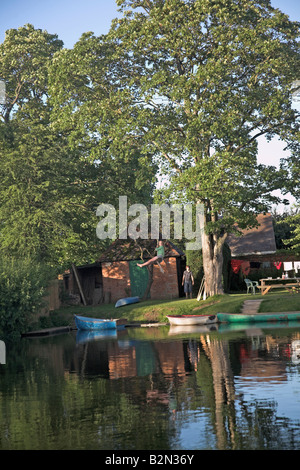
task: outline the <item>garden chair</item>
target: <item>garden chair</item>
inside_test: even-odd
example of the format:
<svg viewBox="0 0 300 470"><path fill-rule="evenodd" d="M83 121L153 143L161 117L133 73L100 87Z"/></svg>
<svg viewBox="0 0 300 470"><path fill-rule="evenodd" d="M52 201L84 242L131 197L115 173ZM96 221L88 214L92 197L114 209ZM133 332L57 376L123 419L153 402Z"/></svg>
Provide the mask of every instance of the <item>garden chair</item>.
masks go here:
<svg viewBox="0 0 300 470"><path fill-rule="evenodd" d="M253 294L255 294L255 290L256 286L258 289L258 284L260 284L256 281L252 281L248 279L245 279L245 282L247 286L247 294L248 294L250 290Z"/></svg>

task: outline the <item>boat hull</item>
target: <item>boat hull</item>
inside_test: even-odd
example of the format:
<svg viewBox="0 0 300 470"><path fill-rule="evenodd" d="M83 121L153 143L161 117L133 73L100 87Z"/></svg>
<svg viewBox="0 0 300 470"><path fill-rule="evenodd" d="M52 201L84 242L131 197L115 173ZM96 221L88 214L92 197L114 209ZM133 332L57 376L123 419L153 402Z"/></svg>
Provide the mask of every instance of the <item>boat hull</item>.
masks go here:
<svg viewBox="0 0 300 470"><path fill-rule="evenodd" d="M216 324L190 325L181 326L171 325L168 334L168 336L187 334L201 334L208 333L214 331L218 331L218 329L219 325L215 323Z"/></svg>
<svg viewBox="0 0 300 470"><path fill-rule="evenodd" d="M115 305L116 308L119 307L131 304L136 303L140 301L140 298L138 297L126 297L128 298L123 298L118 300Z"/></svg>
<svg viewBox="0 0 300 470"><path fill-rule="evenodd" d="M204 325L215 323L219 322L218 321L217 315L167 315L167 317L171 325L178 326Z"/></svg>
<svg viewBox="0 0 300 470"><path fill-rule="evenodd" d="M99 319L79 316L75 314L75 324L79 330L103 330L120 329L125 328L126 320L122 319L115 319L110 320L106 319Z"/></svg>
<svg viewBox="0 0 300 470"><path fill-rule="evenodd" d="M280 312L276 313L272 313L250 314L240 314L218 313L217 315L218 321L222 322L237 323L262 322L267 322L290 321L300 321L300 312Z"/></svg>

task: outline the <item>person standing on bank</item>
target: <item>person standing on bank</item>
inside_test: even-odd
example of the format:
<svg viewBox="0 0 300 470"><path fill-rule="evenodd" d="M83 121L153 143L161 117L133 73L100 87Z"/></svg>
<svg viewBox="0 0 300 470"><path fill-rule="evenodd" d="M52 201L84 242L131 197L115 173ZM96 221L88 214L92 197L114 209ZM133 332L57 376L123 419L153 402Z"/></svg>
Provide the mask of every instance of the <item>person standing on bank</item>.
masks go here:
<svg viewBox="0 0 300 470"><path fill-rule="evenodd" d="M182 284L184 287L184 292L186 295L186 297L187 299L190 294L190 298L192 298L192 287L194 284L194 278L189 266L187 264L186 269L183 274Z"/></svg>

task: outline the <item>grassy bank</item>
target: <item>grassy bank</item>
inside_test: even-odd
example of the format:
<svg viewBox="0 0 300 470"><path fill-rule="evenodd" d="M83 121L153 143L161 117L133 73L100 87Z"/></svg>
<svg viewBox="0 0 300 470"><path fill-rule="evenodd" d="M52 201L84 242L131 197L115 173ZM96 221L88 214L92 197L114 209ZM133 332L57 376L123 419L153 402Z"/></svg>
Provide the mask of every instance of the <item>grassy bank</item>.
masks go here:
<svg viewBox="0 0 300 470"><path fill-rule="evenodd" d="M54 326L59 326L72 325L74 322L74 314L99 318L126 318L130 323L141 322L145 323L156 322L167 322L166 315L169 314L177 315L192 314L215 314L219 312L228 313L240 313L244 300L253 299L263 299L260 308L260 312L271 312L300 311L300 295L291 295L284 292L280 293L269 293L264 297L257 295L253 296L244 294L228 294L219 296L215 296L199 302L195 299L179 299L170 301L150 300L118 308L115 308L114 304L104 304L96 306L75 306L62 308L54 312L48 317L42 318L38 324L32 325L31 330L35 328L46 328Z"/></svg>

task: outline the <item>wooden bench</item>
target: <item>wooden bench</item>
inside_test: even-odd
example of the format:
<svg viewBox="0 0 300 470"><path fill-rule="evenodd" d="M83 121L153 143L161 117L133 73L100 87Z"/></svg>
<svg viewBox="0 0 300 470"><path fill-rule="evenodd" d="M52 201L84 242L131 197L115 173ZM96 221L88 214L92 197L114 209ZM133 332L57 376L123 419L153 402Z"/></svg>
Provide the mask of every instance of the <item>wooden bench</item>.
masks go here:
<svg viewBox="0 0 300 470"><path fill-rule="evenodd" d="M299 279L295 278L291 279L282 279L282 281L286 281L286 282L276 283L272 283L271 285L270 281L276 281L278 282L278 279L262 279L260 280L261 284L262 285L258 287L261 289L261 293L262 295L266 295L271 289L278 288L284 288L290 293L300 293L300 286ZM265 283L269 281L268 285Z"/></svg>

